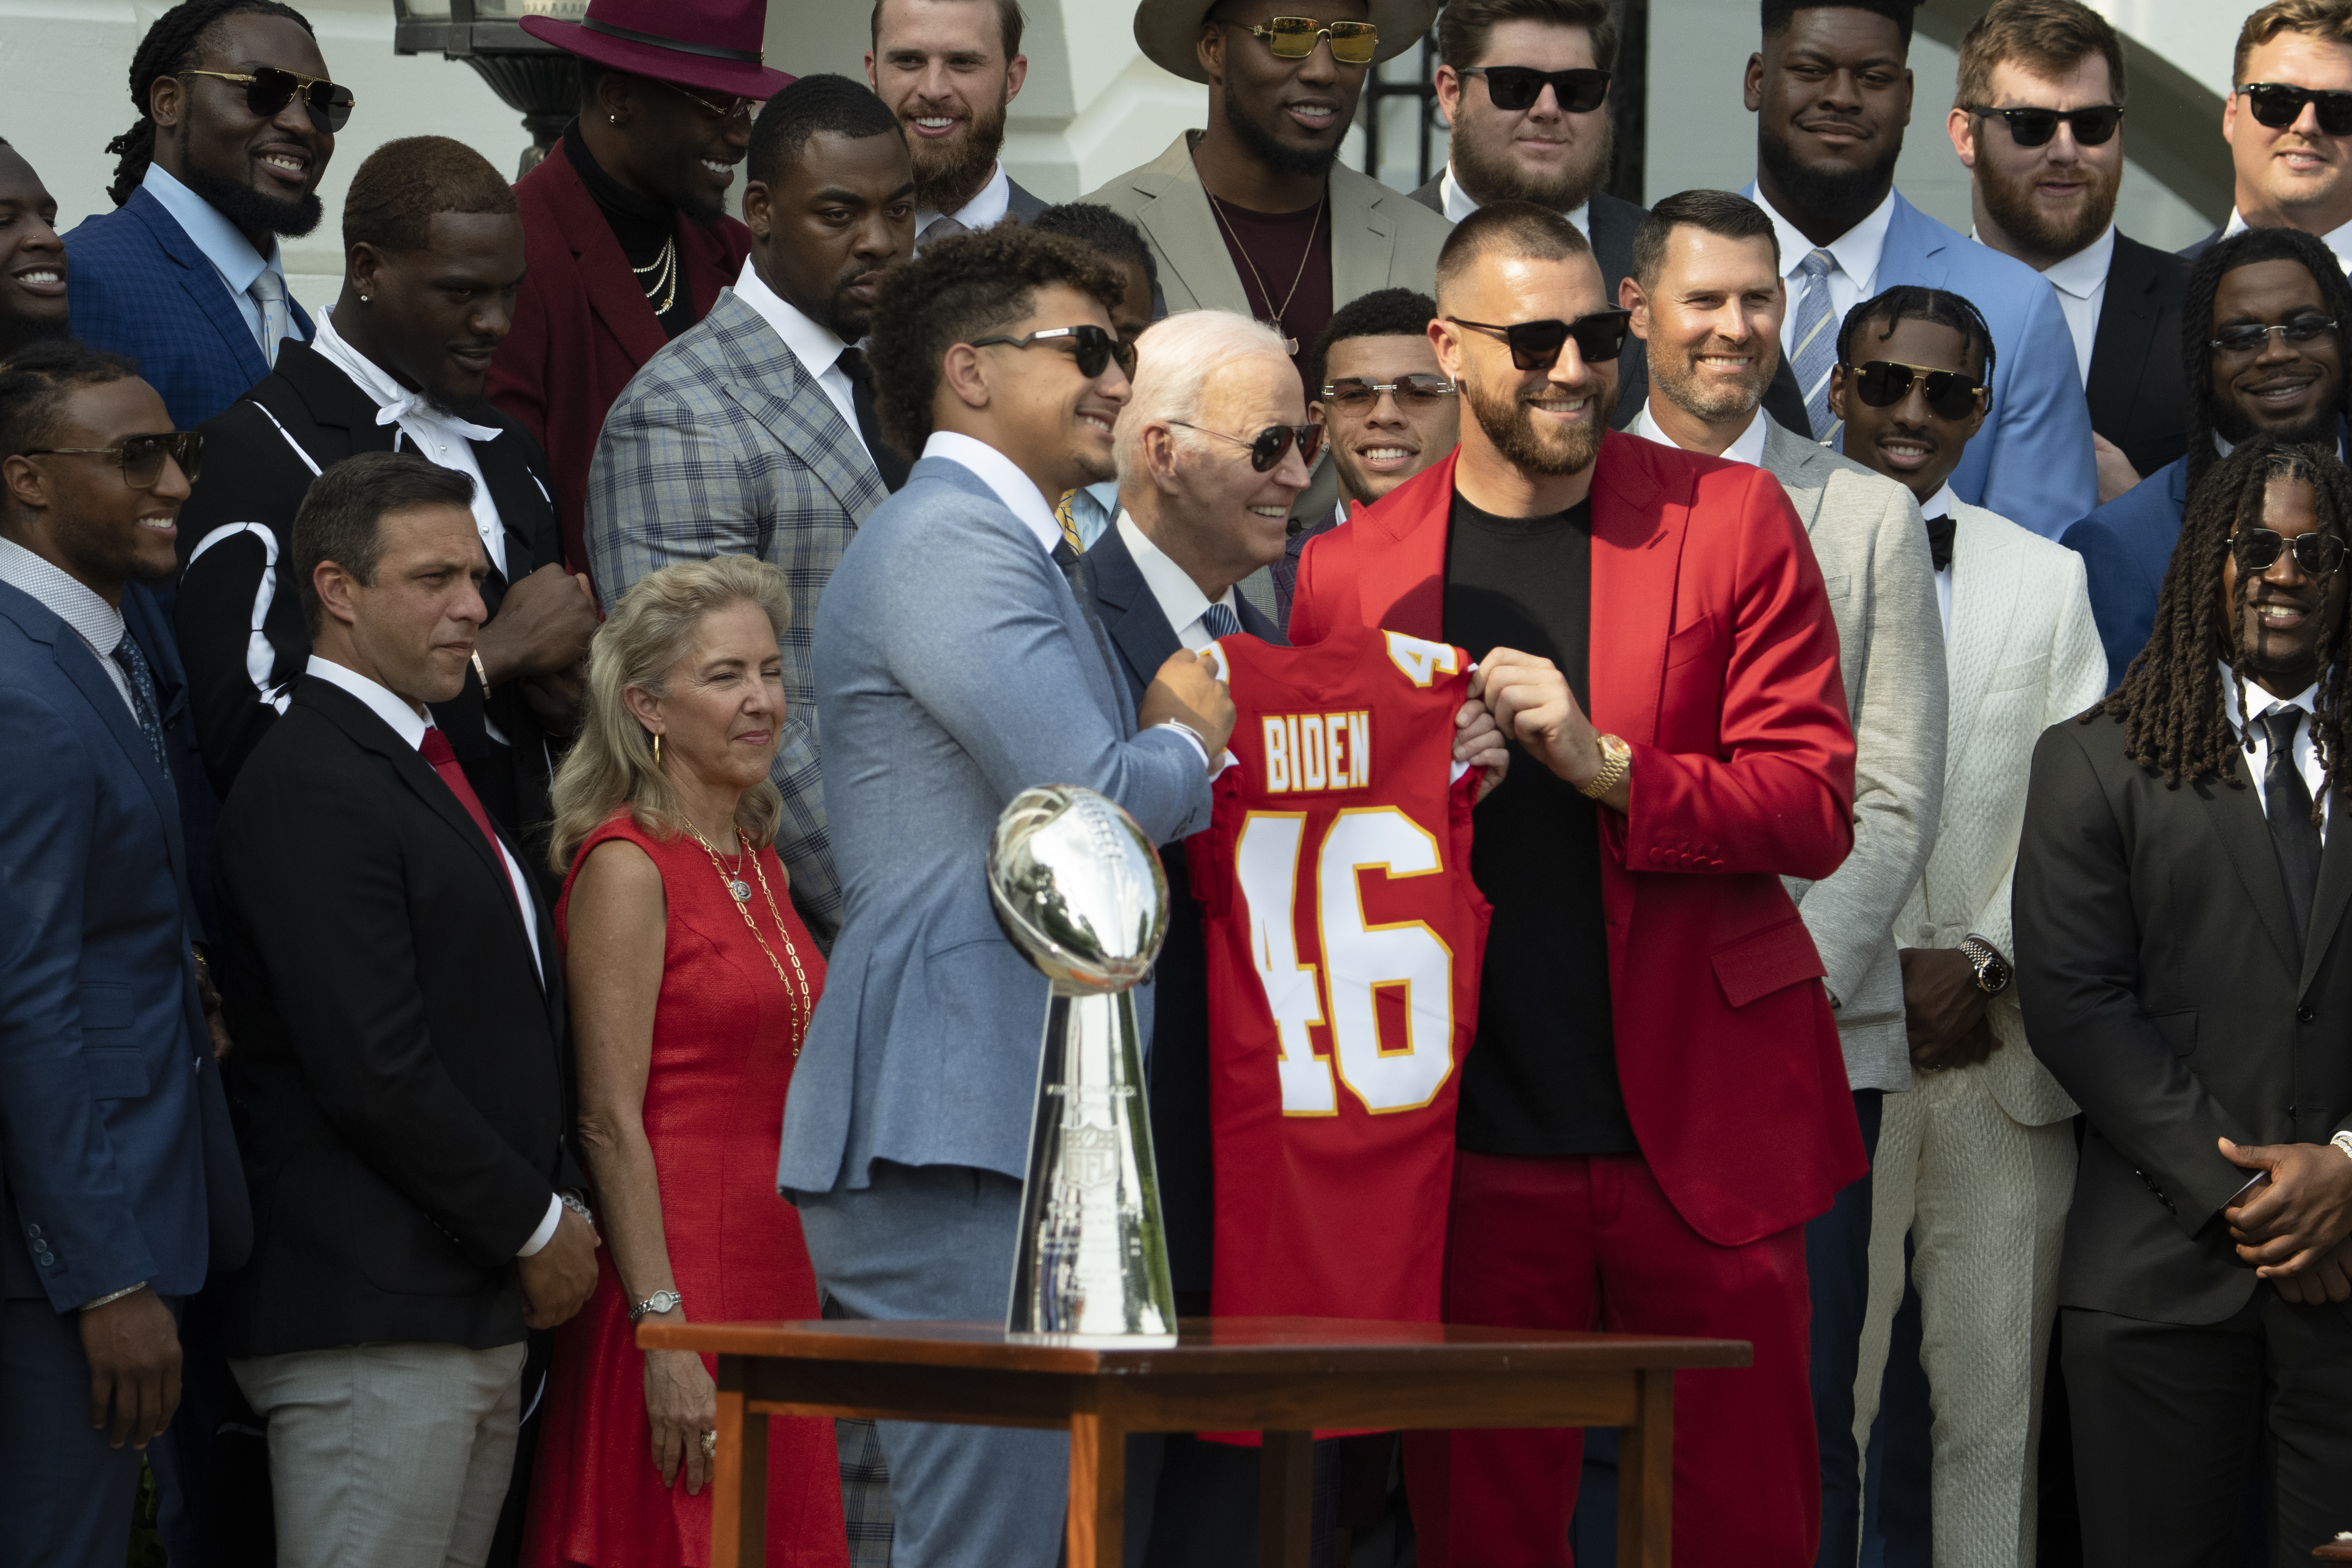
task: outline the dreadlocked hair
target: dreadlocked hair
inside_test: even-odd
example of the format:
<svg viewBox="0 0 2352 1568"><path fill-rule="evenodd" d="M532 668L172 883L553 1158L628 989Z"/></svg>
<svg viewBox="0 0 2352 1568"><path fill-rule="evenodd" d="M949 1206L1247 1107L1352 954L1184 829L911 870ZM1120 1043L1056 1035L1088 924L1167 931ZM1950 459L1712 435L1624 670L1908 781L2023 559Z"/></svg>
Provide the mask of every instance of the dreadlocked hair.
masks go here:
<svg viewBox="0 0 2352 1568"><path fill-rule="evenodd" d="M2292 445L2263 434L2249 439L2218 460L2189 494L2180 533L2160 589L2151 636L2115 690L2080 717L2084 724L2108 714L2125 721L2125 754L2141 767L2161 773L2168 789L2208 775L2245 788L2236 759L2244 740L2228 722L2218 661L2230 664L2241 714L2250 711L2244 691L2242 627L2245 603L2257 574L2241 571L2225 613L2218 594L2232 532L2262 526L2266 489L2273 480L2310 484L2317 523L2338 537L2352 538L2352 474L2332 450L2311 445ZM2320 671L2311 731L2326 780L2314 805L2315 824L2327 793L2336 787L2336 760L2345 755L2346 620L2340 600L2322 584L2317 643Z"/></svg>
<svg viewBox="0 0 2352 1568"><path fill-rule="evenodd" d="M2221 278L2243 267L2272 260L2297 261L2315 279L2328 315L2339 323L2338 343L2352 342L2352 288L2326 242L2304 231L2284 227L2247 228L2208 247L2195 261L2187 282L2183 312L2183 364L2189 402L2186 481L2192 489L2221 458L2215 441L2221 420L2210 370L2215 300ZM2339 384L2337 413L2342 416L2352 404L2352 375Z"/></svg>
<svg viewBox="0 0 2352 1568"><path fill-rule="evenodd" d="M161 15L149 29L134 55L129 76L129 90L139 116L131 128L107 143L105 152L119 158L109 194L118 208L127 203L139 187L152 159L157 129L150 111L152 87L158 79L194 68L206 37L223 19L238 15L261 15L289 19L315 36L315 30L300 13L276 0L184 0Z"/></svg>

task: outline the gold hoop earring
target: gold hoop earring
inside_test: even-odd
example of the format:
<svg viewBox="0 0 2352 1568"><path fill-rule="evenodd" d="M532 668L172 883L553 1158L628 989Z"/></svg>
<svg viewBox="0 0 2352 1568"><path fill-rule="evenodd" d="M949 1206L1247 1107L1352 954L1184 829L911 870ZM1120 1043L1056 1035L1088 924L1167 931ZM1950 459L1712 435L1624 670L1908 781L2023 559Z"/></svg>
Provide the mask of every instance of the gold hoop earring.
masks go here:
<svg viewBox="0 0 2352 1568"><path fill-rule="evenodd" d="M662 763L662 751L661 735L656 731L652 736L652 751L654 765L659 770Z"/></svg>

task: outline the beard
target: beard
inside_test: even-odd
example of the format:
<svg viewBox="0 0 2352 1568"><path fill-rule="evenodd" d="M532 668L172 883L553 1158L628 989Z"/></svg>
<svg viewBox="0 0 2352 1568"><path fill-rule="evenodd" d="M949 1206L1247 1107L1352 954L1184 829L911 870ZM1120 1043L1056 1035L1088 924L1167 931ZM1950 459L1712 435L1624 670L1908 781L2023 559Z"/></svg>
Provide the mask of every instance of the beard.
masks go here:
<svg viewBox="0 0 2352 1568"><path fill-rule="evenodd" d="M1729 382L1712 376L1702 378L1695 368L1695 359L1710 345L1705 342L1685 352L1662 355L1656 343L1649 344L1648 372L1652 384L1678 407L1702 420L1718 424L1754 412L1761 401L1777 368L1777 353L1768 362L1760 358L1739 380Z"/></svg>
<svg viewBox="0 0 2352 1568"><path fill-rule="evenodd" d="M187 155L186 121L183 122L179 142L183 172L178 178L194 194L222 214L240 232L260 231L289 237L300 237L312 232L321 220L324 206L315 191L299 198L282 199L268 195L251 186L199 167Z"/></svg>
<svg viewBox="0 0 2352 1568"><path fill-rule="evenodd" d="M2053 216L2033 202L2033 175L2012 179L1994 172L1988 160L1979 159L1979 187L1988 214L2001 229L2032 253L2055 258L2070 257L2098 237L2114 217L2123 171L2119 161L2105 175L2089 169L2094 178L2071 216Z"/></svg>
<svg viewBox="0 0 2352 1568"><path fill-rule="evenodd" d="M1556 477L1581 472L1594 462L1614 412L1615 388L1594 380L1591 384L1594 417L1586 423L1539 433L1528 406L1530 395L1518 385L1490 386L1467 378L1460 383L1461 394L1487 437L1503 458L1527 473ZM1570 390L1547 384L1536 396L1552 396Z"/></svg>
<svg viewBox="0 0 2352 1568"><path fill-rule="evenodd" d="M1283 142L1269 130L1248 117L1229 88L1222 92L1226 122L1250 157L1282 174L1304 178L1325 179L1339 158L1340 145L1336 142L1327 149L1301 149Z"/></svg>
<svg viewBox="0 0 2352 1568"><path fill-rule="evenodd" d="M1606 184L1612 163L1613 127L1604 117L1598 140L1569 165L1546 175L1530 174L1508 156L1507 142L1493 148L1478 136L1455 133L1450 144L1450 156L1456 182L1481 206L1505 200L1523 200L1561 214L1575 211Z"/></svg>
<svg viewBox="0 0 2352 1568"><path fill-rule="evenodd" d="M1899 135L1886 143L1873 164L1858 169L1837 163L1816 165L1801 163L1782 129L1759 126L1758 154L1760 168L1768 173L1798 213L1810 216L1834 235L1843 235L1868 216L1886 196L1902 148Z"/></svg>
<svg viewBox="0 0 2352 1568"><path fill-rule="evenodd" d="M2344 417L2340 406L2331 406L2315 413L2302 424L2284 429L2263 428L2283 443L2319 446L2331 448L2336 445L2338 422ZM2233 447L2252 437L2258 428L2231 398L2216 398L2213 403L2213 427L2222 439Z"/></svg>
<svg viewBox="0 0 2352 1568"><path fill-rule="evenodd" d="M913 167L918 207L944 214L956 212L975 198L992 174L1001 149L1007 113L1007 105L1001 101L990 108L974 108L964 135L938 144L908 132L906 137ZM918 102L902 114L902 120L932 112Z"/></svg>

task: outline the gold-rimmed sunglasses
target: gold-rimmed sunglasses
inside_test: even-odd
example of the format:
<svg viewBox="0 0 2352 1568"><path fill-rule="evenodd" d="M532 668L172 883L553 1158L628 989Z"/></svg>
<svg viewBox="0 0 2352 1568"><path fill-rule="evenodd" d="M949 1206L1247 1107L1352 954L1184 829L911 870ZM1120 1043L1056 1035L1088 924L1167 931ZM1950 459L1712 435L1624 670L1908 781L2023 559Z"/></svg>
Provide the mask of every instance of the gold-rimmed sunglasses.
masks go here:
<svg viewBox="0 0 2352 1568"><path fill-rule="evenodd" d="M1264 24L1226 23L1243 28L1264 41L1275 58L1288 60L1305 59L1312 54L1318 42L1328 40L1334 61L1354 65L1371 64L1378 47L1378 26L1367 22L1339 21L1325 24L1307 17L1275 16Z"/></svg>
<svg viewBox="0 0 2352 1568"><path fill-rule="evenodd" d="M200 473L204 437L199 432L184 431L128 437L114 446L91 448L29 448L19 454L27 457L44 455L96 455L115 457L130 489L145 490L160 482L166 458L177 463L184 479L193 484Z"/></svg>
<svg viewBox="0 0 2352 1568"><path fill-rule="evenodd" d="M740 97L732 97L724 100L724 106L704 98L701 94L675 83L664 81L662 85L668 87L693 102L707 113L722 121L749 121L755 115L761 100Z"/></svg>
<svg viewBox="0 0 2352 1568"><path fill-rule="evenodd" d="M259 119L269 120L280 113L299 94L314 128L331 134L344 128L357 101L350 89L323 78L309 78L277 68L260 67L249 74L191 69L177 75L206 77L246 85L247 109Z"/></svg>

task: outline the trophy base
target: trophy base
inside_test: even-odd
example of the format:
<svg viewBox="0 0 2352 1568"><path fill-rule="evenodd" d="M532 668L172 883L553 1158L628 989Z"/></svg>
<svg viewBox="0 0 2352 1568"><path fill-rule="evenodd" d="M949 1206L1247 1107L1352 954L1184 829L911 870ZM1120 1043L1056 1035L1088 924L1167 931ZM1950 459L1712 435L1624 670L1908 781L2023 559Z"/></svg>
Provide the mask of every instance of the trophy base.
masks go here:
<svg viewBox="0 0 2352 1568"><path fill-rule="evenodd" d="M1061 1348L1122 1350L1139 1350L1174 1348L1179 1342L1179 1336L1172 1333L1072 1333L1007 1330L1003 1337L1007 1343Z"/></svg>

